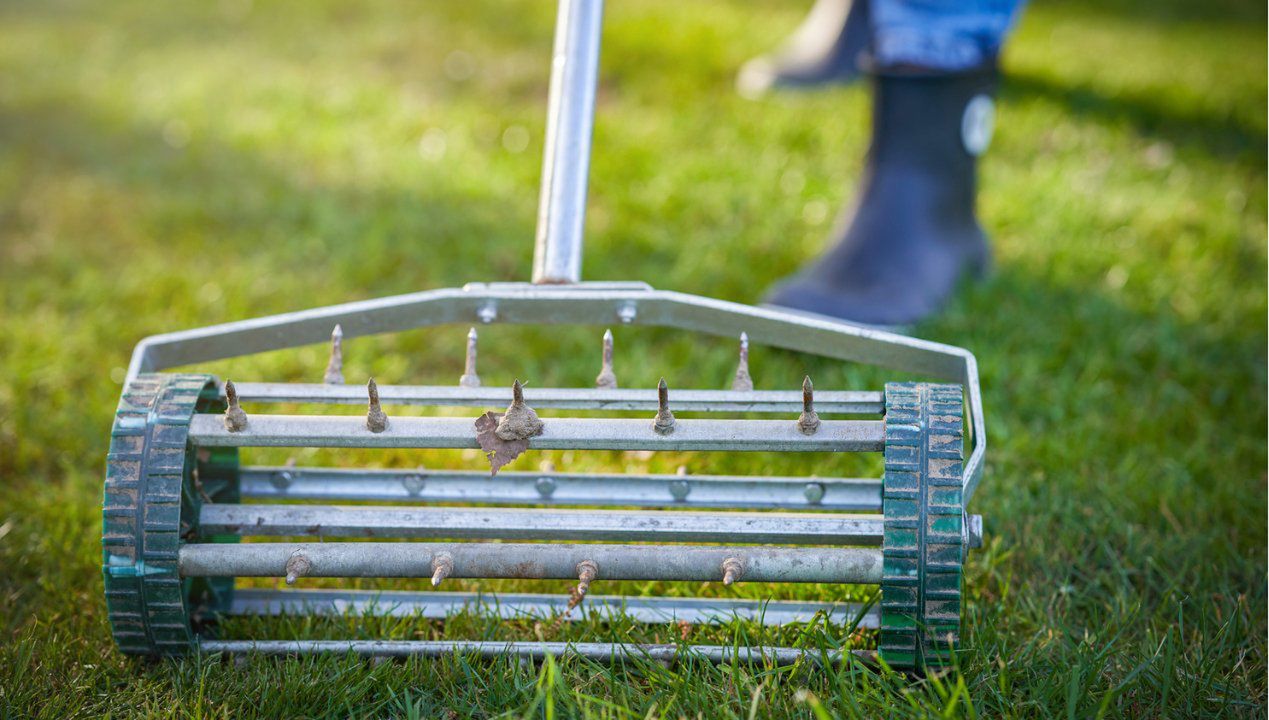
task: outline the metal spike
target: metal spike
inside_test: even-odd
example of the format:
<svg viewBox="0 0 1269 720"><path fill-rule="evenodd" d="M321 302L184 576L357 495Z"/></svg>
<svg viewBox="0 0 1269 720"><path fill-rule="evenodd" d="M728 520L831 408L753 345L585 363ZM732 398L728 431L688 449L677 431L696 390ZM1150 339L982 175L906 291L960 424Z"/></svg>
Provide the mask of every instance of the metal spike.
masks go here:
<svg viewBox="0 0 1269 720"><path fill-rule="evenodd" d="M733 379L732 387L732 391L747 392L753 391L754 385L749 372L749 342L747 333L742 332L740 336L739 349L739 357L738 366Z"/></svg>
<svg viewBox="0 0 1269 720"><path fill-rule="evenodd" d="M368 398L368 411L366 421L366 426L372 433L380 433L386 431L388 424L388 418L381 408L379 395L376 382L373 378L370 378L367 384Z"/></svg>
<svg viewBox="0 0 1269 720"><path fill-rule="evenodd" d="M286 564L285 569L286 574L285 581L287 585L293 585L298 578L306 576L310 572L312 565L307 555L300 551L297 551L291 555Z"/></svg>
<svg viewBox="0 0 1269 720"><path fill-rule="evenodd" d="M578 573L579 581L576 589L576 593L579 598L585 596L589 589L591 582L597 578L599 570L597 564L590 560L583 560L575 567Z"/></svg>
<svg viewBox="0 0 1269 720"><path fill-rule="evenodd" d="M467 335L464 373L459 380L460 387L476 388L481 386L481 382L476 370L477 354L477 330L472 326Z"/></svg>
<svg viewBox="0 0 1269 720"><path fill-rule="evenodd" d="M499 420L495 430L497 437L505 441L524 440L541 434L544 425L534 410L525 404L523 396L523 386L517 378L512 385L513 400L505 413Z"/></svg>
<svg viewBox="0 0 1269 720"><path fill-rule="evenodd" d="M342 345L343 333L341 325L335 324L331 336L331 346L329 362L324 375L324 384L344 384L344 377L342 371L343 360L342 355Z"/></svg>
<svg viewBox="0 0 1269 720"><path fill-rule="evenodd" d="M228 405L224 415L224 427L230 432L240 432L246 429L248 422L247 414L241 409L236 389L232 381L226 380L224 388Z"/></svg>
<svg viewBox="0 0 1269 720"><path fill-rule="evenodd" d="M611 330L606 330L603 336L602 353L602 361L601 370L595 381L596 388L615 389L619 386L613 369L613 338Z"/></svg>
<svg viewBox="0 0 1269 720"><path fill-rule="evenodd" d="M658 385L658 411L655 417L653 428L655 432L665 435L672 433L675 425L675 418L669 408L668 395L668 387L664 378L661 378Z"/></svg>
<svg viewBox="0 0 1269 720"><path fill-rule="evenodd" d="M723 580L724 585L732 585L740 579L744 572L744 564L739 558L729 557L722 562Z"/></svg>
<svg viewBox="0 0 1269 720"><path fill-rule="evenodd" d="M453 561L452 556L447 553L439 553L433 558L432 565L433 573L431 579L431 586L436 587L453 572Z"/></svg>
<svg viewBox="0 0 1269 720"><path fill-rule="evenodd" d="M798 430L806 435L814 435L818 430L821 422L813 407L813 386L808 374L804 379L802 388L803 394L803 409L798 420Z"/></svg>

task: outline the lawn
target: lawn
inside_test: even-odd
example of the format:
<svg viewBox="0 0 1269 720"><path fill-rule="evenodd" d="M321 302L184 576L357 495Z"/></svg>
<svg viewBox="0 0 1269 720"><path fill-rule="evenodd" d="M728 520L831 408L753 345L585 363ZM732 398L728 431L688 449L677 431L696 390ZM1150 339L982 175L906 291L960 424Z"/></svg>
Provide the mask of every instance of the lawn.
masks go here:
<svg viewBox="0 0 1269 720"><path fill-rule="evenodd" d="M954 672L924 682L850 662L837 669L633 663L611 667L575 660L530 665L467 658L376 664L350 658L142 663L117 654L106 621L100 573L101 483L110 425L130 349L144 335L357 299L481 281L524 281L529 275L553 11L548 2L406 3L332 1L164 3L63 1L0 3L0 678L0 717L132 716L668 717L959 716L998 717L1266 717L1266 47L1263 3L1039 2L1028 10L1007 53L995 141L982 166L981 216L994 237L995 272L915 334L971 348L979 357L991 441L984 480L971 510L987 517L988 545L968 562L965 649ZM859 87L744 101L732 92L735 68L795 26L805 2L611 2L607 11L584 277L645 280L658 287L750 303L819 249L838 209L856 185L867 138L868 94ZM595 376L598 329L497 330L481 338L485 383L586 384ZM617 364L623 385L722 387L733 366L734 346L668 332L620 330ZM452 383L462 371L461 327L349 342L347 375L391 382ZM887 374L758 348L752 361L757 387L794 389L808 371L820 387L875 389ZM448 625L450 637L666 639L665 630L634 626L538 628L463 617ZM316 381L325 363L321 347L212 365L223 376ZM843 641L843 628L753 628L690 628L696 643L752 637L824 645ZM682 458L610 455L579 459L576 468L671 470ZM693 471L789 471L792 459L760 456L748 461L693 459ZM271 633L314 638L343 630L338 624L270 623ZM395 637L439 637L442 625L406 620L379 629ZM829 585L782 590L831 601L850 595ZM478 467L479 458L458 452L439 460ZM830 458L802 470L842 472Z"/></svg>

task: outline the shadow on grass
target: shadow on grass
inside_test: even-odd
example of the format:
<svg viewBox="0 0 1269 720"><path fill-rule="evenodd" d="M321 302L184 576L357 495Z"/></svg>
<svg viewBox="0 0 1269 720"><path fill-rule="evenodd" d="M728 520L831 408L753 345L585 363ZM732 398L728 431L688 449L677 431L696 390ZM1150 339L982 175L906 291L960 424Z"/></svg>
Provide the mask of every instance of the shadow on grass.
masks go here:
<svg viewBox="0 0 1269 720"><path fill-rule="evenodd" d="M1011 73L1006 76L1001 93L1007 99L1022 99L1038 97L1060 104L1074 116L1090 117L1105 124L1126 123L1143 136L1167 141L1178 147L1235 161L1249 169L1263 171L1267 146L1263 128L1253 127L1235 117L1220 115L1198 108L1180 108L1144 91L1126 91L1111 95L1086 85L1073 85L1035 74Z"/></svg>

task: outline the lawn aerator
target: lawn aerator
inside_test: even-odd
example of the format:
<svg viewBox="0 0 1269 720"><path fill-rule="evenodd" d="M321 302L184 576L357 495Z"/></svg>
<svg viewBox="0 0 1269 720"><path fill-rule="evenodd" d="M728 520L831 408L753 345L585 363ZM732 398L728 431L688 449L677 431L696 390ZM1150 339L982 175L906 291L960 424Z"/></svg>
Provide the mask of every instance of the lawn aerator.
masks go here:
<svg viewBox="0 0 1269 720"><path fill-rule="evenodd" d="M595 99L602 6L600 0L561 0L556 30L533 283L476 284L302 311L146 338L134 350L113 428L104 492L102 541L106 598L115 641L128 654L353 652L376 656L465 652L538 657L548 653L606 658L635 653L668 660L686 646L532 642L216 639L216 619L229 614L376 613L441 618L470 607L510 617L567 615L596 583L612 580L880 584L880 610L849 604L662 597L588 597L582 613L626 614L641 622L707 622L741 617L772 624L810 620L817 613L879 629L878 655L892 666L919 669L947 664L959 634L963 558L981 539L981 519L964 512L981 476L986 438L975 358L962 349L817 317L657 290L639 282L580 282L582 234ZM482 387L476 367L476 330L468 333L466 371L455 387L344 384L341 343L360 336L445 324L496 325L502 323L660 326L741 339L740 364L730 390L620 389L612 365L612 335L604 336L602 370L593 388ZM497 471L524 451L537 449L738 452L884 452L883 479L752 476ZM754 391L747 367L748 342L950 380L958 384L890 383L882 392L816 391L808 377L799 391ZM239 466L240 447L482 448L495 471L393 470L287 466ZM234 588L235 577L430 578L434 587L451 578L532 578L576 581L570 595ZM167 368L329 341L332 355L322 383L222 382L208 374L160 374ZM784 647L691 646L689 651L720 662L734 657L792 663L809 651ZM365 414L283 415L257 412L266 403L369 405ZM479 418L395 416L383 409L395 405L479 408ZM539 417L533 408L604 410L623 418ZM965 425L973 438L968 462L961 461ZM675 410L704 417L676 420ZM246 537L282 541L240 543Z"/></svg>

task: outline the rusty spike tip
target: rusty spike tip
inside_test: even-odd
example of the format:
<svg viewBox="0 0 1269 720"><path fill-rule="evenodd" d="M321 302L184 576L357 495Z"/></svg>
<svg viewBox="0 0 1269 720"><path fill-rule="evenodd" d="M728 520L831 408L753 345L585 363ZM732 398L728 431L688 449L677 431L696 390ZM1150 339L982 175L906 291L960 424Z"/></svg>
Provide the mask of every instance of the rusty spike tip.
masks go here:
<svg viewBox="0 0 1269 720"><path fill-rule="evenodd" d="M598 568L597 564L590 560L584 560L578 564L577 569L579 581L577 587L577 594L582 597L588 592L591 582L597 578L598 572Z"/></svg>
<svg viewBox="0 0 1269 720"><path fill-rule="evenodd" d="M595 381L596 388L613 389L617 388L617 381L613 368L613 338L611 330L606 330L603 336L602 349L602 357L601 370Z"/></svg>
<svg viewBox="0 0 1269 720"><path fill-rule="evenodd" d="M367 383L368 401L368 409L366 421L366 426L371 432L378 433L385 431L388 425L388 419L381 407L377 385L374 379L370 378Z"/></svg>
<svg viewBox="0 0 1269 720"><path fill-rule="evenodd" d="M658 383L658 410L654 422L654 430L661 434L667 434L673 431L675 420L673 413L669 410L668 391L668 386L663 376Z"/></svg>
<svg viewBox="0 0 1269 720"><path fill-rule="evenodd" d="M740 339L738 357L738 365L733 380L732 387L733 391L744 392L752 391L754 388L751 376L749 370L749 342L747 333L741 332Z"/></svg>
<svg viewBox="0 0 1269 720"><path fill-rule="evenodd" d="M224 387L227 403L227 408L224 415L224 426L230 432L239 432L246 429L248 422L247 414L241 409L235 385L231 380L226 380Z"/></svg>
<svg viewBox="0 0 1269 720"><path fill-rule="evenodd" d="M453 565L452 558L447 554L439 554L434 558L432 563L433 573L431 579L431 585L435 587L439 586L443 580L447 578L453 571Z"/></svg>
<svg viewBox="0 0 1269 720"><path fill-rule="evenodd" d="M518 379L513 382L512 393L513 397L512 402L504 414L498 421L495 431L496 436L504 441L524 440L542 434L544 425L535 412L525 404L523 394L523 386Z"/></svg>
<svg viewBox="0 0 1269 720"><path fill-rule="evenodd" d="M323 380L327 384L343 384L344 378L342 371L342 343L343 333L341 324L336 324L332 330L330 356Z"/></svg>
<svg viewBox="0 0 1269 720"><path fill-rule="evenodd" d="M297 552L290 556L285 567L286 574L285 581L287 585L293 585L298 578L306 576L311 571L311 562L305 554Z"/></svg>
<svg viewBox="0 0 1269 720"><path fill-rule="evenodd" d="M813 384L808 374L804 379L802 388L803 394L803 409L798 420L798 430L806 435L812 435L820 428L820 420L814 408L813 401Z"/></svg>
<svg viewBox="0 0 1269 720"><path fill-rule="evenodd" d="M467 335L466 349L465 354L464 372L459 381L459 386L468 388L480 387L481 382L476 369L477 361L477 348L478 336L475 328L471 327Z"/></svg>

